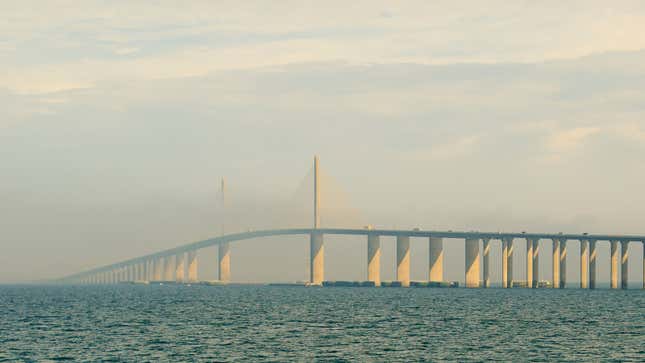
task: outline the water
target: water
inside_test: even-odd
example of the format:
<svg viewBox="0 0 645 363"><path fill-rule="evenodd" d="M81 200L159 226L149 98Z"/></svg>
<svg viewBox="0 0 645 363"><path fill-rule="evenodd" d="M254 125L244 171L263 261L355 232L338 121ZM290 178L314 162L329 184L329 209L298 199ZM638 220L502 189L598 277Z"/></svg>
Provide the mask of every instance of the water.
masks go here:
<svg viewBox="0 0 645 363"><path fill-rule="evenodd" d="M645 292L641 290L630 291L536 290L517 290L321 288L243 286L237 287L169 286L80 286L72 287L0 286L0 361L84 360L141 361L275 361L346 360L379 361L457 360L572 361L622 360L645 361Z"/></svg>

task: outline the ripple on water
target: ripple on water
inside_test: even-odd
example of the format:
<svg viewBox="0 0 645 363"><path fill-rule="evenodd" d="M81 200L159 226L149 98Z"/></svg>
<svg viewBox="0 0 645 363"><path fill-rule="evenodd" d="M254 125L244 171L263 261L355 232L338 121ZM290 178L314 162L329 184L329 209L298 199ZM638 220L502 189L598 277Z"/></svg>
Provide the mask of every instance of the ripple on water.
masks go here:
<svg viewBox="0 0 645 363"><path fill-rule="evenodd" d="M645 293L641 291L528 290L404 289L325 288L315 289L281 287L129 286L76 287L0 286L0 360L181 361L204 360L210 361L245 360L265 361L306 360L362 360L385 361L452 360L512 360L516 361L585 360L624 360L645 361Z"/></svg>

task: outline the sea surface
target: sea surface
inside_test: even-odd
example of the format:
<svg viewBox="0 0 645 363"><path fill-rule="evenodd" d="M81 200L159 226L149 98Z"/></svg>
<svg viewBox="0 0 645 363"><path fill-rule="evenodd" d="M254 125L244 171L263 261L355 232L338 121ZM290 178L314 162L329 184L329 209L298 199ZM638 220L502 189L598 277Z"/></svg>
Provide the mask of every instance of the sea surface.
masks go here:
<svg viewBox="0 0 645 363"><path fill-rule="evenodd" d="M645 291L489 289L315 288L258 286L191 286L171 285L67 286L26 286L0 286L0 361L171 361L405 361L443 360L454 361L486 360L523 361L597 361L602 360L645 361Z"/></svg>

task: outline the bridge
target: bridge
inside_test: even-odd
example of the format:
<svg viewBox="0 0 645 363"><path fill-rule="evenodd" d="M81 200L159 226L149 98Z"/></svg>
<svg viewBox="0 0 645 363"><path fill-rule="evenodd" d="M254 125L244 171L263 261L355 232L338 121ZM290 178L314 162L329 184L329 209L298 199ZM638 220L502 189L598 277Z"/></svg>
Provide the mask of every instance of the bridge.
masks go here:
<svg viewBox="0 0 645 363"><path fill-rule="evenodd" d="M109 284L132 281L160 281L184 283L198 283L197 268L197 250L214 246L218 246L218 266L219 280L223 283L231 282L231 264L230 243L264 237L296 235L308 236L310 244L309 272L309 285L321 285L324 281L324 235L340 235L363 236L367 241L367 280L375 286L381 286L380 268L381 246L380 237L396 237L396 281L403 287L410 287L410 238L426 238L429 244L428 269L428 282L444 283L444 245L448 241L465 244L465 288L491 287L491 250L494 246L493 241L500 241L501 259L502 275L502 288L512 288L517 281L514 277L513 258L526 258L526 288L536 288L540 286L539 276L540 240L552 240L551 251L544 257L552 259L552 280L549 285L554 288L565 288L567 272L567 241L579 240L580 264L579 274L580 288L593 289L597 287L598 244L607 242L610 247L610 287L615 289L628 287L629 275L629 245L635 243L643 244L643 288L645 288L645 235L577 234L475 232L375 229L368 226L362 229L342 228L320 228L320 188L317 156L314 160L314 216L313 228L274 229L228 234L192 243L81 272L59 279L54 282L74 284ZM516 243L526 243L526 255L517 257L514 247Z"/></svg>

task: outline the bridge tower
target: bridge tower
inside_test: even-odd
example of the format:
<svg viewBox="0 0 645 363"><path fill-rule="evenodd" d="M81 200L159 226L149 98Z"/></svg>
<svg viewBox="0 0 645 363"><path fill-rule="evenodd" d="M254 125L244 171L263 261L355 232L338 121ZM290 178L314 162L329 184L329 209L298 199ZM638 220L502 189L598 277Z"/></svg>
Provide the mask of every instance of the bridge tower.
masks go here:
<svg viewBox="0 0 645 363"><path fill-rule="evenodd" d="M218 277L220 281L229 282L230 280L230 249L229 242L225 242L218 245ZM221 234L224 235L225 234L226 214L226 200L225 195L226 187L225 180L226 179L222 178L221 183L221 207L223 212L221 218Z"/></svg>
<svg viewBox="0 0 645 363"><path fill-rule="evenodd" d="M324 247L323 234L314 231L320 227L320 198L319 161L318 156L314 156L314 163L313 167L314 175L314 217L313 230L310 236L310 283L318 285L324 281Z"/></svg>

